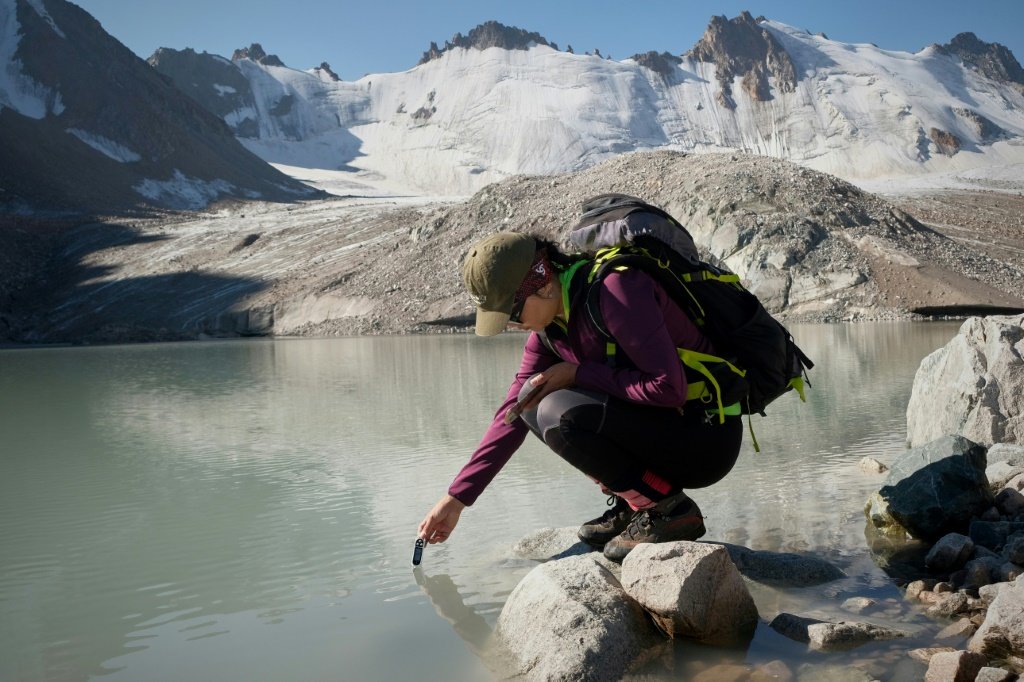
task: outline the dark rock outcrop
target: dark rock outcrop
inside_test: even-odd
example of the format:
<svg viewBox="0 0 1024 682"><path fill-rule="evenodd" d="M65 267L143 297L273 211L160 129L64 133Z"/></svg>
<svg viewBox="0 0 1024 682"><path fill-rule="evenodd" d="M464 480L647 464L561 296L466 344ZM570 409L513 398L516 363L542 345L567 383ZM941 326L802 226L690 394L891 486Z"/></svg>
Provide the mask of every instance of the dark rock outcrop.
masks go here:
<svg viewBox="0 0 1024 682"><path fill-rule="evenodd" d="M340 81L340 78L331 68L328 62L322 62L320 66L313 69L318 72L321 72L335 82Z"/></svg>
<svg viewBox="0 0 1024 682"><path fill-rule="evenodd" d="M954 135L946 131L932 127L929 131L929 137L934 144L938 147L939 152L947 156L952 156L960 150L961 144L960 140Z"/></svg>
<svg viewBox="0 0 1024 682"><path fill-rule="evenodd" d="M719 99L721 105L730 109L736 108L732 95L732 79L741 77L744 90L756 101L769 101L772 97L768 77L774 77L776 87L782 92L794 92L797 81L795 66L788 53L768 31L760 27L758 22L748 12L744 12L732 20L722 16L713 17L704 35L687 54L695 60L715 63L717 77L722 88Z"/></svg>
<svg viewBox="0 0 1024 682"><path fill-rule="evenodd" d="M985 475L985 447L959 436L947 436L908 451L895 461L883 487L870 499L866 513L871 523L884 525L883 517L887 515L900 527L914 537L935 542L948 533L955 532L965 533L972 518L980 514L992 505L993 500ZM885 514L877 513L876 507L885 506Z"/></svg>
<svg viewBox="0 0 1024 682"><path fill-rule="evenodd" d="M957 35L947 44L936 46L941 52L955 56L984 75L996 81L1015 84L1024 93L1024 70L1009 49L998 43L988 43L981 40L972 32L965 32Z"/></svg>
<svg viewBox="0 0 1024 682"><path fill-rule="evenodd" d="M276 66L281 67L286 66L277 55L271 54L267 54L260 43L253 43L247 48L240 48L235 50L230 60L237 61L241 59L248 59L267 66Z"/></svg>
<svg viewBox="0 0 1024 682"><path fill-rule="evenodd" d="M250 83L234 64L218 56L207 53L197 53L189 48L180 51L168 48L159 48L147 59L148 63L160 73L170 78L178 88L190 96L210 112L223 119L233 112L248 108L256 108ZM258 137L259 126L254 118L246 117L228 124L237 137L252 138Z"/></svg>
<svg viewBox="0 0 1024 682"><path fill-rule="evenodd" d="M650 51L642 54L633 55L631 59L640 65L658 74L667 79L675 72L676 66L682 62L681 58L666 52L659 53L654 51Z"/></svg>
<svg viewBox="0 0 1024 682"><path fill-rule="evenodd" d="M1005 137L1007 133L1002 128L976 112L966 108L960 107L952 108L953 113L965 119L974 125L982 142L991 142Z"/></svg>
<svg viewBox="0 0 1024 682"><path fill-rule="evenodd" d="M531 32L515 27L510 27L495 21L488 21L470 30L467 36L463 36L461 32L457 33L440 49L435 42L431 42L430 47L424 53L418 64L423 64L438 58L446 52L455 48L461 48L483 50L493 47L498 47L510 50L525 50L535 45L543 45L558 49L556 44L548 41L542 36L535 32Z"/></svg>

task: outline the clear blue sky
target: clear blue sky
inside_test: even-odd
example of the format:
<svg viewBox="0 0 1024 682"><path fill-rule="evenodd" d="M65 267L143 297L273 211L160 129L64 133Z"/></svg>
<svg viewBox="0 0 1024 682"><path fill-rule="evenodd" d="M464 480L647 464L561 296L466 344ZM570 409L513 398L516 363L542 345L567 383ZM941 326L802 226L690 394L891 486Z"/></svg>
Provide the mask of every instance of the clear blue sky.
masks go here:
<svg viewBox="0 0 1024 682"><path fill-rule="evenodd" d="M367 73L402 71L413 68L432 40L439 44L490 19L538 33L564 50L570 44L577 53L597 49L617 60L651 50L681 54L699 39L713 15L737 16L743 10L846 42L874 43L888 50L916 51L932 43L946 43L959 32L971 31L987 42L999 42L1011 49L1019 61L1024 59L1024 0L751 0L747 2L680 0L518 0L509 2L490 0L79 0L75 2L97 18L106 30L144 59L159 47L190 48L230 57L234 49L258 42L293 68L308 69L326 60L343 79L354 80Z"/></svg>

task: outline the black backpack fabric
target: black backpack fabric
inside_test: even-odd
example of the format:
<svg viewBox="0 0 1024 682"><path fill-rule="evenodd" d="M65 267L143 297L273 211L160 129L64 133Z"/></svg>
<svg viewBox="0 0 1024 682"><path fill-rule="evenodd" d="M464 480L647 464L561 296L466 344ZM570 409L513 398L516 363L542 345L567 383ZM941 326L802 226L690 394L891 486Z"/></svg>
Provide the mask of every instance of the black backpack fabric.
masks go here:
<svg viewBox="0 0 1024 682"><path fill-rule="evenodd" d="M768 313L756 296L742 286L737 275L700 260L692 235L668 213L637 198L622 194L603 194L584 201L582 218L569 234L569 242L579 251L594 259L585 300L587 313L609 342L609 363L622 361L602 318L598 302L599 288L592 285L614 271L633 267L652 275L709 339L721 357L679 350L692 387L688 402L699 398L724 419L726 407L738 402L742 414L764 414L766 406L783 394L795 388L803 401L806 373L814 363L802 352L784 326Z"/></svg>

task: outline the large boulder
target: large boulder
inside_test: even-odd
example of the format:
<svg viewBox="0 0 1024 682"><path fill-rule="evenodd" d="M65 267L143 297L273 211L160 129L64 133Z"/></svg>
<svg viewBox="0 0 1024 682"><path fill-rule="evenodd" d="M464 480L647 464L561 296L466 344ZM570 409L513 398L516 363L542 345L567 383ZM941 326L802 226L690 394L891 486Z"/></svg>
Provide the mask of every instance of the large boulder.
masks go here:
<svg viewBox="0 0 1024 682"><path fill-rule="evenodd" d="M882 488L870 498L865 512L872 524L879 526L889 523L884 518L889 518L913 537L933 542L950 532L966 533L971 518L982 513L992 505L993 499L985 476L986 460L986 448L959 436L946 436L925 445L909 450L896 459ZM884 516L875 508L882 504L886 507Z"/></svg>
<svg viewBox="0 0 1024 682"><path fill-rule="evenodd" d="M738 570L730 558L727 550L721 545L681 541L672 543L640 544L622 562L622 584L626 592L640 603L665 633L674 638L690 638L703 643L726 645L749 642L759 620L756 606Z"/></svg>
<svg viewBox="0 0 1024 682"><path fill-rule="evenodd" d="M921 363L917 372L907 410L908 441L911 447L927 443L945 434L955 433L985 445L996 443L1024 443L1024 319L1024 315L967 319L961 328L959 334L944 347L927 356Z"/></svg>
<svg viewBox="0 0 1024 682"><path fill-rule="evenodd" d="M639 604L628 596L613 575L593 557L585 555L565 558L539 565L524 577L509 596L498 618L496 634L529 679L562 679L619 680L639 655L658 645L662 640Z"/></svg>
<svg viewBox="0 0 1024 682"><path fill-rule="evenodd" d="M1017 672L1024 672L1024 605L1024 576L1020 576L1012 583L1006 583L1001 585L995 598L989 606L985 619L968 645L969 650L983 654L992 659L1002 659L1014 666Z"/></svg>

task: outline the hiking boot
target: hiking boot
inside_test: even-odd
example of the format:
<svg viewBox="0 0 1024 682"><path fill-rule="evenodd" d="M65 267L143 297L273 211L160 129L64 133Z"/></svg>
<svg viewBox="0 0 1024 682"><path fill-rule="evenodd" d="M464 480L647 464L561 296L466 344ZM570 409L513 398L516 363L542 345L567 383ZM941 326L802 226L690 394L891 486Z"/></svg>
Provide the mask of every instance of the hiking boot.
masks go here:
<svg viewBox="0 0 1024 682"><path fill-rule="evenodd" d="M696 540L705 534L706 530L701 513L695 502L682 492L658 503L655 507L635 512L624 530L604 545L603 553L608 559L619 562L639 543L654 543L685 540L690 541Z"/></svg>
<svg viewBox="0 0 1024 682"><path fill-rule="evenodd" d="M578 531L578 537L584 542L594 547L601 548L610 540L616 537L627 527L634 512L623 498L613 495L608 498L608 505L614 505L600 516L583 524Z"/></svg>

